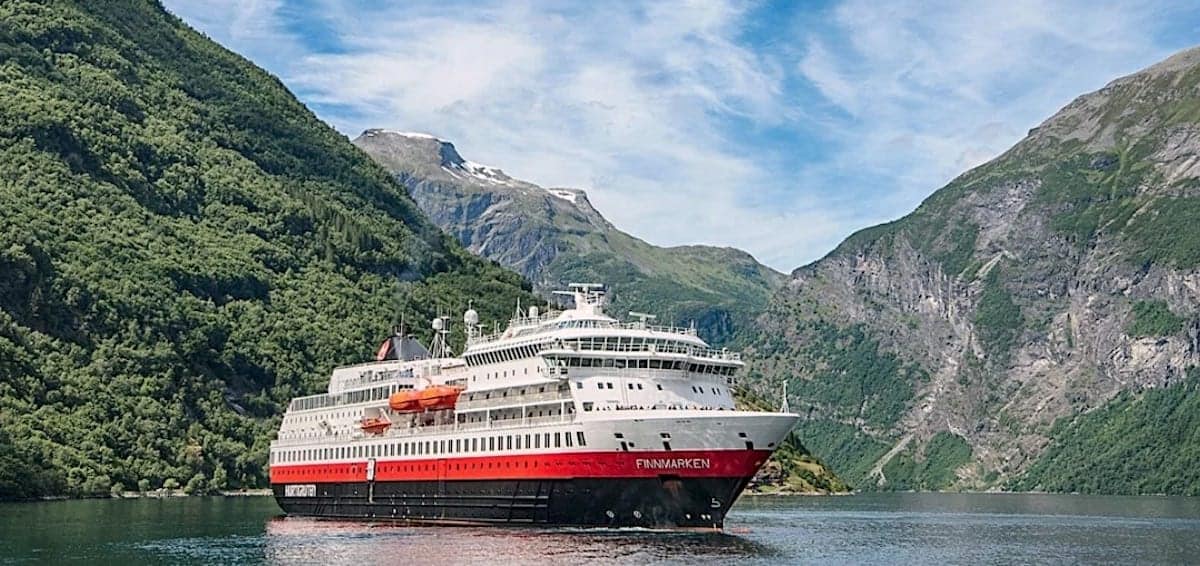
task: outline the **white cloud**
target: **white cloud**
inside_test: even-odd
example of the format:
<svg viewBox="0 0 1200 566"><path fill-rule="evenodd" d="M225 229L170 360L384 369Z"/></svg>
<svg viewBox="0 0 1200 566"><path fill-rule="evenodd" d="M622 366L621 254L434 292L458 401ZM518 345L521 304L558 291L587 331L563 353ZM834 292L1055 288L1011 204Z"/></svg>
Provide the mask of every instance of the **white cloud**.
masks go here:
<svg viewBox="0 0 1200 566"><path fill-rule="evenodd" d="M1018 0L1002 3L844 1L815 14L783 14L778 5L696 1L557 4L497 0L475 3L410 2L390 7L347 0L326 0L302 12L281 3L227 0L217 9L167 0L187 20L276 73L326 120L352 137L367 126L428 131L455 142L464 156L547 186L580 186L616 225L660 245L703 243L738 246L784 271L821 255L854 229L902 215L950 177L1001 152L1070 98L1165 55L1169 47L1154 43L1163 18L1158 4L1106 5L1074 0L1064 3ZM304 26L320 26L323 33L311 36Z"/></svg>
<svg viewBox="0 0 1200 566"><path fill-rule="evenodd" d="M1117 4L1023 0L1000 3L950 2L898 2L881 9L877 2L846 0L833 13L832 26L809 37L808 48L796 70L845 115L837 140L860 166L897 180L894 190L880 201L894 210L877 210L878 220L902 215L933 189L966 169L978 165L1008 148L1034 126L1076 96L1164 57L1175 47L1155 44L1155 32L1164 26L1167 13L1161 3Z"/></svg>

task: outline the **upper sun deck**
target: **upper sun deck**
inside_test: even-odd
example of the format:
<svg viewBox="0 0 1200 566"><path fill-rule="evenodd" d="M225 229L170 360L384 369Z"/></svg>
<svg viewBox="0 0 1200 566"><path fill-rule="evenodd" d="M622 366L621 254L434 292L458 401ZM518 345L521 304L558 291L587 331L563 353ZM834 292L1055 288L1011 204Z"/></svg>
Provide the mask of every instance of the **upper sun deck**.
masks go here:
<svg viewBox="0 0 1200 566"><path fill-rule="evenodd" d="M571 295L574 300L574 308L559 311L553 310L540 314L536 306L510 320L505 330L487 334L468 328L468 339L465 354L502 347L515 342L525 342L536 337L568 338L580 335L592 335L637 336L646 338L673 340L700 348L707 348L708 344L699 338L695 328L655 325L648 322L654 316L635 313L641 320L630 322L623 322L605 315L603 311L604 293L594 285L572 285L573 291L561 293Z"/></svg>

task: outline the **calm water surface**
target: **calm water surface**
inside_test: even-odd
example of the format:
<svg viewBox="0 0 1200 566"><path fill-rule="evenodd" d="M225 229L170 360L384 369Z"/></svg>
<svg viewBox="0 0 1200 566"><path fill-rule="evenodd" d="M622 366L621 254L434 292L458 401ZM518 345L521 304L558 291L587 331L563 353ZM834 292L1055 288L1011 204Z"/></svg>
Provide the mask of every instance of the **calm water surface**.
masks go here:
<svg viewBox="0 0 1200 566"><path fill-rule="evenodd" d="M181 564L223 564L262 563L340 565L445 563L534 564L581 562L635 564L659 562L698 564L751 563L895 563L978 564L1019 563L1200 564L1200 499L1029 495L882 494L843 497L743 498L729 516L724 534L702 534L544 529L399 527L281 517L272 499L264 497L155 500L103 500L0 504L0 563Z"/></svg>

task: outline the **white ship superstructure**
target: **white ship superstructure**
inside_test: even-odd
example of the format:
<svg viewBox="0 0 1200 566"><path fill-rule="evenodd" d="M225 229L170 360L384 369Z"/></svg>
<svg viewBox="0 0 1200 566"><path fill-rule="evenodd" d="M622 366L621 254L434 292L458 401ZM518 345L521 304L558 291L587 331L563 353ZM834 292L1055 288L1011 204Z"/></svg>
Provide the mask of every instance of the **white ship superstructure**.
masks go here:
<svg viewBox="0 0 1200 566"><path fill-rule="evenodd" d="M732 391L742 361L737 353L709 348L693 329L655 326L647 314L623 323L604 314L604 293L595 285L579 285L572 288L573 308L542 313L535 307L518 313L503 332L483 334L474 310L466 312L467 346L461 356L451 357L446 346L447 319L437 319L433 353L406 335L393 336L381 346L376 362L334 369L328 393L294 399L271 450L271 479L280 503L289 513L437 523L513 523L720 528L727 508L796 422L796 415L735 410Z"/></svg>

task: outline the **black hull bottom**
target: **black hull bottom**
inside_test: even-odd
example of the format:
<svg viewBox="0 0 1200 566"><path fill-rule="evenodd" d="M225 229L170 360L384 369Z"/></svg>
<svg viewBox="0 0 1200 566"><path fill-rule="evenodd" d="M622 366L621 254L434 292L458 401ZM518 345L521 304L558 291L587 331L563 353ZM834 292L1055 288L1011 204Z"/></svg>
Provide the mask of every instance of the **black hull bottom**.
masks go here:
<svg viewBox="0 0 1200 566"><path fill-rule="evenodd" d="M314 495L290 498L285 485L272 486L280 508L290 515L427 524L566 526L619 528L632 527L671 529L721 529L728 510L750 478L684 478L661 476L657 478L616 479L494 480L442 482L432 481L316 484Z"/></svg>

